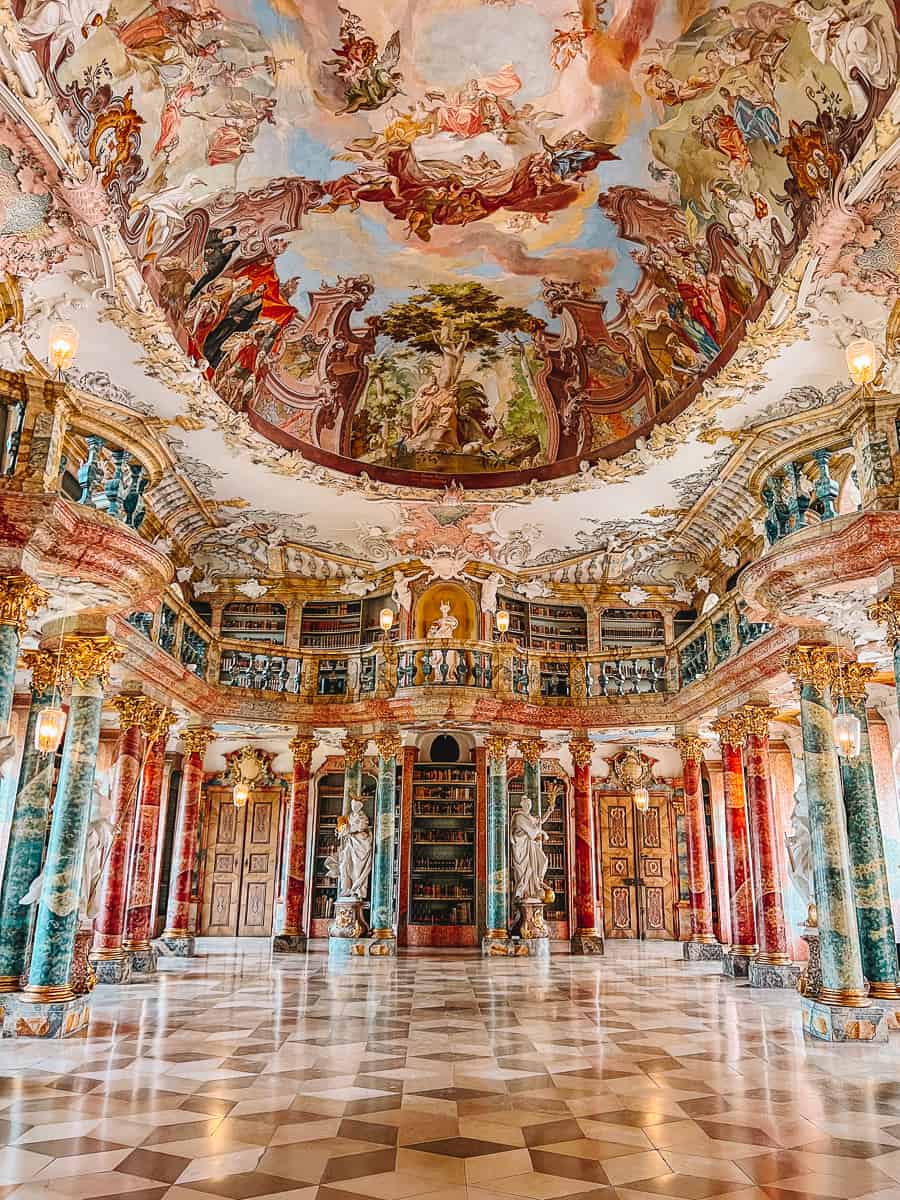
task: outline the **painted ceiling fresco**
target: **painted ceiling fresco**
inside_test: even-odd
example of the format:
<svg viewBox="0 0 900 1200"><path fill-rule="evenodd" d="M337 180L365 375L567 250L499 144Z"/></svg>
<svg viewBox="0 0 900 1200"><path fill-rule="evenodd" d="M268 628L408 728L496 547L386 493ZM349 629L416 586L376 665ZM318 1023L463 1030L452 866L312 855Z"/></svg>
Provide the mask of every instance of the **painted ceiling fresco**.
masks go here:
<svg viewBox="0 0 900 1200"><path fill-rule="evenodd" d="M255 0L23 0L16 14L74 134L100 178L143 276L181 344L226 403L271 442L324 465L390 482L487 487L575 473L580 462L612 458L635 446L654 424L675 417L740 344L894 87L898 56L894 12L887 0L857 6L807 0L712 5L701 0L407 0ZM45 254L59 253L67 234L33 188L18 220L34 221ZM872 248L835 239L832 253L873 276L884 270ZM0 138L0 180L26 169ZM892 200L871 217L891 223Z"/></svg>

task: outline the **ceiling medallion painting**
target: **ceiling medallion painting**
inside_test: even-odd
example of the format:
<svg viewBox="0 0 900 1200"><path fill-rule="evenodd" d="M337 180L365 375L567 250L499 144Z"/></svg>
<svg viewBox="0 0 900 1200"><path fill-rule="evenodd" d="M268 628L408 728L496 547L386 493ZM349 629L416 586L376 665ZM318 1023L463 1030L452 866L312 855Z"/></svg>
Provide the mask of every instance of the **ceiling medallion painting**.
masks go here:
<svg viewBox="0 0 900 1200"><path fill-rule="evenodd" d="M484 488L563 476L631 448L656 422L674 418L735 350L890 93L898 68L894 15L886 0L859 6L738 0L722 6L688 0L384 0L377 5L329 0L177 0L18 0L19 20L86 155L96 168L148 286L167 313L179 342L228 405L274 443L316 463L391 483Z"/></svg>

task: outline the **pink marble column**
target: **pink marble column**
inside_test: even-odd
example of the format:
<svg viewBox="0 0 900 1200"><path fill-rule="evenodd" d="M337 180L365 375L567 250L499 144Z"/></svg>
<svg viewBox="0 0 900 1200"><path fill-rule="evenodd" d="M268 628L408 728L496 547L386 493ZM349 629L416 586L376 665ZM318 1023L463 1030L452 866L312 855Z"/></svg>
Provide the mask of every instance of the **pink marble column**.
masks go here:
<svg viewBox="0 0 900 1200"><path fill-rule="evenodd" d="M576 738L568 743L574 766L575 868L575 902L576 930L570 941L572 954L602 954L604 950L602 932L598 927L596 861L596 849L591 788L591 761L594 745L586 738Z"/></svg>
<svg viewBox="0 0 900 1200"><path fill-rule="evenodd" d="M181 733L185 756L174 839L166 923L161 939L175 955L190 957L195 953L195 940L191 925L191 884L198 846L199 813L203 779L203 756L213 735L211 730L204 728L188 728Z"/></svg>
<svg viewBox="0 0 900 1200"><path fill-rule="evenodd" d="M733 715L722 718L713 724L721 744L725 798L726 840L728 859L732 945L724 958L725 974L744 977L748 974L749 964L758 951L746 795L743 770L742 743L745 728L740 717Z"/></svg>
<svg viewBox="0 0 900 1200"><path fill-rule="evenodd" d="M751 705L741 711L745 721L747 784L751 839L757 868L758 894L756 898L756 926L759 945L758 963L772 965L788 965L791 961L787 933L778 857L778 827L770 775L768 722L774 711L760 705Z"/></svg>
<svg viewBox="0 0 900 1200"><path fill-rule="evenodd" d="M691 939L683 944L684 958L690 960L718 959L722 957L722 949L714 934L711 898L710 871L700 768L704 745L701 739L693 734L678 738L678 748L682 758L688 865L688 880L690 895Z"/></svg>
<svg viewBox="0 0 900 1200"><path fill-rule="evenodd" d="M151 972L155 967L150 941L153 876L158 836L162 787L165 764L166 734L153 741L143 771L126 915L124 947L132 956L132 970L141 973Z"/></svg>
<svg viewBox="0 0 900 1200"><path fill-rule="evenodd" d="M112 705L118 710L121 732L113 786L111 816L114 828L111 845L101 878L91 955L98 981L105 983L124 983L130 975L130 963L123 945L125 921L127 874L141 766L143 739L140 721L144 697L137 695L119 695L112 700Z"/></svg>
<svg viewBox="0 0 900 1200"><path fill-rule="evenodd" d="M273 936L273 952L280 953L300 952L306 949L307 939L300 927L304 900L311 757L316 744L315 738L298 736L289 742L293 757L293 765L290 807L287 815L285 856L286 872L283 905L279 927Z"/></svg>
<svg viewBox="0 0 900 1200"><path fill-rule="evenodd" d="M718 940L724 945L730 945L732 940L728 875L724 783L722 761L706 760L705 764L709 785L709 796L712 830L712 844L710 848L710 864L711 878L718 901L716 912L715 932Z"/></svg>

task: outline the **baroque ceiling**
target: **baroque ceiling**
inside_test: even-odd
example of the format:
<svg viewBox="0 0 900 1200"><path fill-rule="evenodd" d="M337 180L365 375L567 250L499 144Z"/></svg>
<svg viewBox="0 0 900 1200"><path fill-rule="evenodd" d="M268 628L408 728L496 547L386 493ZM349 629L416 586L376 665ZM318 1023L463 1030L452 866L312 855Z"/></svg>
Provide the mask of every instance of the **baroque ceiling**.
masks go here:
<svg viewBox="0 0 900 1200"><path fill-rule="evenodd" d="M172 456L172 474L203 503L208 519L192 550L209 577L315 573L326 560L337 576L418 556L447 577L471 559L570 581L680 582L723 532L689 527L688 514L757 428L828 403L845 379L843 344L862 328L876 334L897 295L896 14L889 0L708 3L704 0L350 0L215 0L16 0L12 11L0 0L3 120L0 124L0 266L25 282L25 322L2 333L5 366L42 354L48 320L74 320L83 338L71 382L156 422ZM733 524L747 515L734 495Z"/></svg>

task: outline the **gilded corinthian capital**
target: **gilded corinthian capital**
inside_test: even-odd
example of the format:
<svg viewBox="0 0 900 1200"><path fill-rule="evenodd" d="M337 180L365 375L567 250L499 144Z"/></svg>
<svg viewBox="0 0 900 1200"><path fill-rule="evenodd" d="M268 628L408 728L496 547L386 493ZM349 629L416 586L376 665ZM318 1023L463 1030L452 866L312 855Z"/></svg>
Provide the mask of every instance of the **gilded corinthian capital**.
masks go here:
<svg viewBox="0 0 900 1200"><path fill-rule="evenodd" d="M517 739L522 756L526 762L533 766L539 766L541 755L546 748L546 744L540 737L533 737L531 738L521 738Z"/></svg>
<svg viewBox="0 0 900 1200"><path fill-rule="evenodd" d="M713 722L712 727L719 739L721 745L737 749L741 747L746 734L746 728L744 720L740 711L724 715Z"/></svg>
<svg viewBox="0 0 900 1200"><path fill-rule="evenodd" d="M214 734L212 730L206 727L189 727L181 731L180 736L186 754L198 753L202 757L211 741L214 740Z"/></svg>
<svg viewBox="0 0 900 1200"><path fill-rule="evenodd" d="M108 683L112 666L123 657L123 649L107 636L95 637L75 635L63 637L60 676L68 681L84 687L94 680L102 687Z"/></svg>
<svg viewBox="0 0 900 1200"><path fill-rule="evenodd" d="M57 655L51 651L43 650L25 650L21 656L26 668L32 671L32 690L34 694L40 695L50 692L57 680Z"/></svg>
<svg viewBox="0 0 900 1200"><path fill-rule="evenodd" d="M294 763L305 766L309 766L314 751L317 744L316 738L299 734L290 740L289 745L292 755Z"/></svg>
<svg viewBox="0 0 900 1200"><path fill-rule="evenodd" d="M143 733L150 743L156 742L160 737L167 738L170 730L175 723L177 718L173 712L163 705L144 696L140 712L139 721Z"/></svg>
<svg viewBox="0 0 900 1200"><path fill-rule="evenodd" d="M744 723L747 736L768 737L770 721L774 719L777 712L776 708L761 704L747 704L740 711Z"/></svg>
<svg viewBox="0 0 900 1200"><path fill-rule="evenodd" d="M866 698L866 686L871 680L876 672L873 665L856 662L842 664L837 680L837 687L853 705L862 704Z"/></svg>
<svg viewBox="0 0 900 1200"><path fill-rule="evenodd" d="M690 762L701 764L704 758L705 742L697 735L687 735L677 738L677 747L683 764Z"/></svg>
<svg viewBox="0 0 900 1200"><path fill-rule="evenodd" d="M583 738L573 738L568 742L568 746L573 762L576 767L585 767L591 764L594 749L594 745L589 739Z"/></svg>
<svg viewBox="0 0 900 1200"><path fill-rule="evenodd" d="M352 767L361 761L367 744L367 739L361 739L350 736L345 736L341 742L341 746L344 756L346 769Z"/></svg>
<svg viewBox="0 0 900 1200"><path fill-rule="evenodd" d="M384 760L399 757L402 749L402 741L400 735L395 731L386 731L374 735L373 740L380 756Z"/></svg>
<svg viewBox="0 0 900 1200"><path fill-rule="evenodd" d="M839 651L835 646L816 644L814 645L798 645L789 653L784 661L784 669L799 683L809 685L821 691L830 687L838 680Z"/></svg>
<svg viewBox="0 0 900 1200"><path fill-rule="evenodd" d="M20 634L24 632L29 618L40 608L44 606L49 597L47 592L27 576L23 575L0 577L0 625L16 626Z"/></svg>
<svg viewBox="0 0 900 1200"><path fill-rule="evenodd" d="M505 763L508 756L512 738L505 734L493 734L485 737L485 746L488 760L492 762L501 763Z"/></svg>
<svg viewBox="0 0 900 1200"><path fill-rule="evenodd" d="M111 699L110 704L118 713L120 730L123 734L136 726L141 725L146 699L142 694L120 694Z"/></svg>

